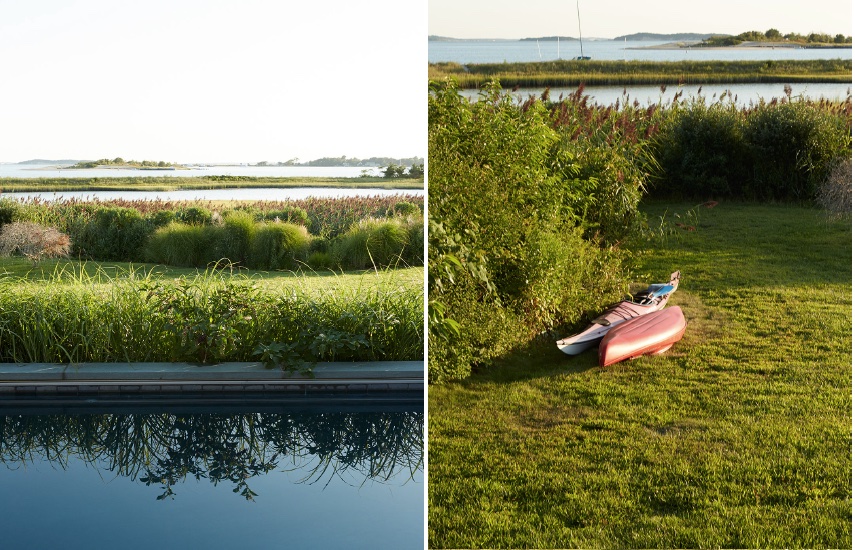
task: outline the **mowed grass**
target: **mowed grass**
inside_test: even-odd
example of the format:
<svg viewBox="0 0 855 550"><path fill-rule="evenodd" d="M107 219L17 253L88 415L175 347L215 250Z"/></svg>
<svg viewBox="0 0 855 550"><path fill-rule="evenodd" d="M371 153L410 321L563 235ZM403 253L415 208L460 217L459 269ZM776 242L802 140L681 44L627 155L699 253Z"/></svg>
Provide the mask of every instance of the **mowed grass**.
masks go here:
<svg viewBox="0 0 855 550"><path fill-rule="evenodd" d="M562 355L548 336L465 381L429 388L429 546L437 548L510 547L670 547L851 547L851 334L851 224L827 221L820 211L801 207L723 203L711 209L696 209L695 231L676 230L667 239L650 243L639 265L639 283L662 282L672 270L681 269L684 279L669 304L681 306L689 322L685 337L666 354L599 368L594 350L573 358ZM674 228L693 204L649 204L645 207L652 225Z"/></svg>
<svg viewBox="0 0 855 550"><path fill-rule="evenodd" d="M93 279L101 279L105 285L118 278L128 277L130 273L150 274L154 277L165 279L191 278L202 275L208 270L141 263L82 261L67 259L44 259L36 264L22 257L0 258L0 277L24 279L35 282L41 281L51 285L62 284L74 285L82 278L91 283ZM265 271L240 268L223 268L218 271L224 276L253 282L263 289L274 291L297 287L302 290L315 291L355 290L367 285L398 286L409 288L422 288L424 279L424 267L357 271L315 271L308 268L301 271Z"/></svg>

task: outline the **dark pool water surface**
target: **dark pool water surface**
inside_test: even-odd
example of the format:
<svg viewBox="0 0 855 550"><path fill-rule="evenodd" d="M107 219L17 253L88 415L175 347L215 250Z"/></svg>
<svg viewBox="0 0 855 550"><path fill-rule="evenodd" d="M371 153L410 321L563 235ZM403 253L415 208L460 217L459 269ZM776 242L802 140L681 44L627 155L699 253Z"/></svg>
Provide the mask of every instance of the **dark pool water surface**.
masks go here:
<svg viewBox="0 0 855 550"><path fill-rule="evenodd" d="M423 409L420 403L391 406L362 404L338 412L311 406L218 407L134 406L133 411L95 406L57 410L0 406L0 548L422 548L424 543Z"/></svg>

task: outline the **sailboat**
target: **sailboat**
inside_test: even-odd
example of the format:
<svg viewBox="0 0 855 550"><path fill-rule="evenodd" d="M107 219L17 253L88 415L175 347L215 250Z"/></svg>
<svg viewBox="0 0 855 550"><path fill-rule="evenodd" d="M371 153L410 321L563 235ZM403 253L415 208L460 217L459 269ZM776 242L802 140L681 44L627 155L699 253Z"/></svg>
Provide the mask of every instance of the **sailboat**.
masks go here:
<svg viewBox="0 0 855 550"><path fill-rule="evenodd" d="M580 51L580 55L575 59L580 60L589 60L592 58L589 56L585 56L583 50L582 42L581 21L579 9L579 4L578 0L577 1L577 18L579 26L579 33Z"/></svg>

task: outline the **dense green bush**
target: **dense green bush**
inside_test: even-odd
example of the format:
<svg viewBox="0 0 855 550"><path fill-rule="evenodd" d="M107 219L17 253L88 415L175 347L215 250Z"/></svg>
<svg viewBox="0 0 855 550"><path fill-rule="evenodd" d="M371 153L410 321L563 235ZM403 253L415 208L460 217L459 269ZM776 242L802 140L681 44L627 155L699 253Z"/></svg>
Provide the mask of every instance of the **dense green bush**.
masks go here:
<svg viewBox="0 0 855 550"><path fill-rule="evenodd" d="M232 263L244 266L248 265L248 259L252 244L256 234L257 224L252 214L240 211L232 211L223 218L220 238L217 243L217 255L221 258L226 259Z"/></svg>
<svg viewBox="0 0 855 550"><path fill-rule="evenodd" d="M76 226L71 236L75 249L81 256L94 259L107 260L134 261L140 257L140 253L153 230L152 226L137 209L118 207L104 207L96 211L93 219Z"/></svg>
<svg viewBox="0 0 855 550"><path fill-rule="evenodd" d="M745 113L732 102L707 105L703 98L675 104L663 114L663 121L658 135L654 141L658 147L657 158L662 171L661 181L656 189L657 193L690 197L719 198L741 197L751 174L748 148L744 138Z"/></svg>
<svg viewBox="0 0 855 550"><path fill-rule="evenodd" d="M211 223L213 213L209 209L199 206L193 206L181 209L176 214L177 220L185 224L192 225L206 225Z"/></svg>
<svg viewBox="0 0 855 550"><path fill-rule="evenodd" d="M308 213L302 208L295 206L287 206L289 207L268 211L263 213L263 219L270 221L279 221L306 226L308 223Z"/></svg>
<svg viewBox="0 0 855 550"><path fill-rule="evenodd" d="M746 200L808 201L814 198L821 183L825 182L836 158L851 156L851 99L841 103L787 97L746 108L738 108L734 102L722 98L709 104L701 98L692 98L676 103L661 112L661 127L654 139L656 157L660 168L653 194L657 196L692 199L731 198Z"/></svg>
<svg viewBox="0 0 855 550"><path fill-rule="evenodd" d="M751 155L753 173L749 197L764 200L768 199L806 201L814 198L822 182L826 180L834 161L840 157L851 156L851 122L847 125L845 120L826 110L823 106L802 101L787 101L773 105L764 105L750 112L745 129L745 141Z"/></svg>
<svg viewBox="0 0 855 550"><path fill-rule="evenodd" d="M601 306L618 296L628 277L621 256L600 241L607 226L610 239L618 239L635 227L625 219L636 215L641 179L634 176L620 178L617 170L601 174L610 162L592 147L593 139L573 140L575 115L570 113L565 124L558 124L542 100L531 100L521 106L494 87L485 91L477 102L471 103L459 96L453 84L435 85L429 98L429 152L432 162L429 177L430 214L429 243L429 321L430 325L429 372L432 382L467 374L472 367L522 345L542 330L579 321L580 313Z"/></svg>

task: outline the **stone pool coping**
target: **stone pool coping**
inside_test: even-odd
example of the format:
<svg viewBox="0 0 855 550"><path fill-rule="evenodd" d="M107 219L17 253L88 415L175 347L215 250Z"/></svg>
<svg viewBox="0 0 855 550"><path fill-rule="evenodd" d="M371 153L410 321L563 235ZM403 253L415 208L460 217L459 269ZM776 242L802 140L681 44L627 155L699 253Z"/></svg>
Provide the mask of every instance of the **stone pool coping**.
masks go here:
<svg viewBox="0 0 855 550"><path fill-rule="evenodd" d="M0 363L0 396L30 395L71 396L110 394L176 394L185 392L230 393L244 392L258 394L285 393L292 395L325 394L362 394L380 392L423 393L425 385L423 361L382 361L378 362L352 362L318 363L313 368L313 377L276 369L268 369L260 362L223 363L203 366L186 363L96 363L62 364L36 363L20 364Z"/></svg>

